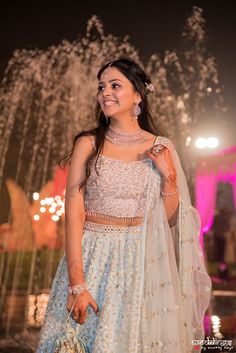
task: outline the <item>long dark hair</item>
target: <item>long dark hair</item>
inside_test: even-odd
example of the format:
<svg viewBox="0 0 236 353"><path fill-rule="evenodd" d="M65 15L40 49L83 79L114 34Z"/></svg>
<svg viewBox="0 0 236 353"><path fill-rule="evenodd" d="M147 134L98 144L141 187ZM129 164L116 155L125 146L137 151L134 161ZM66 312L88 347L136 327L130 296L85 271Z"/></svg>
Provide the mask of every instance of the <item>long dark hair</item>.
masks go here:
<svg viewBox="0 0 236 353"><path fill-rule="evenodd" d="M140 65L129 59L125 58L121 58L107 63L98 71L97 78L99 81L103 72L109 67L114 67L120 71L132 84L135 90L140 94L141 100L139 104L141 111L138 119L141 129L145 130L157 136L161 134L159 129L152 115L147 96L150 93L147 88L147 84L151 84L151 80L146 74ZM95 148L88 158L86 169L86 175L80 184L79 189L86 185L87 180L90 175L90 167L92 162L96 157L95 169L97 164L97 159L103 148L106 130L108 129L110 122L110 117L107 121L98 101L95 110L95 119L97 123L97 127L89 130L82 131L75 136L72 149L67 155L60 160L60 167L64 161L64 167L69 162L72 156L76 141L83 136L95 136Z"/></svg>

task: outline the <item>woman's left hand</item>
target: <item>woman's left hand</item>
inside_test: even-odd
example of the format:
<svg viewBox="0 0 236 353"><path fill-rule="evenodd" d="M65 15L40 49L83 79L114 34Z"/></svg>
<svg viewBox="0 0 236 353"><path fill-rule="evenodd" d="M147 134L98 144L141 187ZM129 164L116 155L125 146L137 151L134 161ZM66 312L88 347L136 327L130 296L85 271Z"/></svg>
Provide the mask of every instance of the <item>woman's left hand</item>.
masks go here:
<svg viewBox="0 0 236 353"><path fill-rule="evenodd" d="M145 152L146 156L151 159L156 167L160 172L162 175L164 179L164 181L166 181L170 183L175 183L176 181L176 171L171 157L170 152L167 147L159 143L155 145L150 149Z"/></svg>

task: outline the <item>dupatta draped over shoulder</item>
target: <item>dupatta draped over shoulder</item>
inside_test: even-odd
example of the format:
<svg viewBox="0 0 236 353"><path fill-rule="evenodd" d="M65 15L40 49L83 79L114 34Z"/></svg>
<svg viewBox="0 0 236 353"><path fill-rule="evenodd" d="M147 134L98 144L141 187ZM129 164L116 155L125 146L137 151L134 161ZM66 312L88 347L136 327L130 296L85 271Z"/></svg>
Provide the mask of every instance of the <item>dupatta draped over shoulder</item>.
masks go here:
<svg viewBox="0 0 236 353"><path fill-rule="evenodd" d="M143 264L141 306L140 316L142 353L189 353L198 351L191 341L204 339L203 316L209 304L211 292L211 282L206 270L203 255L199 244L200 220L197 210L192 207L187 184L177 153L173 144L170 140L164 137L158 136L155 143L161 143L169 149L177 174L177 185L179 193L179 206L176 226L170 228L162 198L160 194L161 176L152 162L144 220L142 230L142 258Z"/></svg>

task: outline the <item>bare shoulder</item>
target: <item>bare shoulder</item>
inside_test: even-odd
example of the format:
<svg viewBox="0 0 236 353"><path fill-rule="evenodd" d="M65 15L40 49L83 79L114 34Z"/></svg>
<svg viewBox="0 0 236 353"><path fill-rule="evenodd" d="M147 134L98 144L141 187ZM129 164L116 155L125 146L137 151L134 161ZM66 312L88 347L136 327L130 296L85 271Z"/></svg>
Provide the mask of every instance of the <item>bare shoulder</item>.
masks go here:
<svg viewBox="0 0 236 353"><path fill-rule="evenodd" d="M77 157L79 157L80 160L86 160L92 152L92 151L94 147L94 137L91 135L83 135L85 136L81 136L76 140L73 152L73 156L76 158Z"/></svg>
<svg viewBox="0 0 236 353"><path fill-rule="evenodd" d="M164 136L160 135L155 135L145 130L144 131L143 129L144 133L149 140L150 141L155 141L155 139L157 139L157 143L160 143L169 148L173 148L175 147L173 142L168 138Z"/></svg>
<svg viewBox="0 0 236 353"><path fill-rule="evenodd" d="M157 136L145 130L142 130L143 134L146 136L149 141L154 140Z"/></svg>
<svg viewBox="0 0 236 353"><path fill-rule="evenodd" d="M92 150L94 144L95 138L94 136L90 135L82 135L84 136L80 136L76 141L75 146L76 149L85 150Z"/></svg>

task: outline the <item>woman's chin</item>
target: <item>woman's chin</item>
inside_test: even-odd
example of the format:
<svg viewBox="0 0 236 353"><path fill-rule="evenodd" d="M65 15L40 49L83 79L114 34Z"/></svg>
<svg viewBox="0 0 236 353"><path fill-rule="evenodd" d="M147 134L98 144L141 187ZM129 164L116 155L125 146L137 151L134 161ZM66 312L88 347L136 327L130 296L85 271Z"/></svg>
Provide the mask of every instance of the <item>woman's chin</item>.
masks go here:
<svg viewBox="0 0 236 353"><path fill-rule="evenodd" d="M112 115L118 111L116 108L112 107L105 107L107 108L103 108L103 111L105 115L110 115L108 116Z"/></svg>

